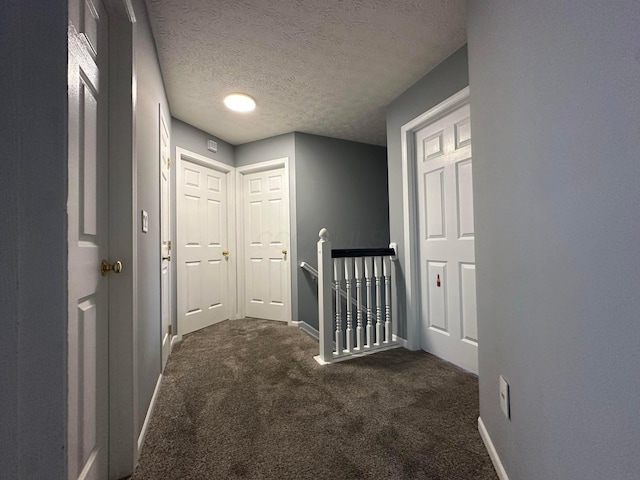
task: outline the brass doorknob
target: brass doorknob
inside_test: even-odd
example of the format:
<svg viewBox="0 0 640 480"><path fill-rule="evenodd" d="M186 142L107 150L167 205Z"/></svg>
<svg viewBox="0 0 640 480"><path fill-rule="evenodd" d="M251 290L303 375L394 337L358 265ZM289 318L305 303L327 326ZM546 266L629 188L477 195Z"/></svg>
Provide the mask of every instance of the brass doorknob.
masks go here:
<svg viewBox="0 0 640 480"><path fill-rule="evenodd" d="M228 257L229 255L229 251L227 250L223 250L222 253L223 256Z"/></svg>
<svg viewBox="0 0 640 480"><path fill-rule="evenodd" d="M288 250L284 249L282 250L282 254L286 256L287 255L287 251Z"/></svg>
<svg viewBox="0 0 640 480"><path fill-rule="evenodd" d="M106 276L111 270L115 273L121 273L123 268L122 262L121 261L117 261L111 265L107 260L103 260L101 264L101 272L102 276Z"/></svg>
<svg viewBox="0 0 640 480"><path fill-rule="evenodd" d="M171 256L169 255L167 256L163 256L162 258L163 262L165 260L169 261L171 260Z"/></svg>

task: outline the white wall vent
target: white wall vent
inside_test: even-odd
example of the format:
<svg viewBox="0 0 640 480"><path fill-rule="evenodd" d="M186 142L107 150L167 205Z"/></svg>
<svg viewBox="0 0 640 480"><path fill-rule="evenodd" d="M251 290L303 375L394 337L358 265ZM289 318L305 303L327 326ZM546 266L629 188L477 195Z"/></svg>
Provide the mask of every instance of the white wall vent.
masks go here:
<svg viewBox="0 0 640 480"><path fill-rule="evenodd" d="M212 151L210 152L216 153L217 151L217 142L213 141L214 140L211 140L207 141L207 150Z"/></svg>

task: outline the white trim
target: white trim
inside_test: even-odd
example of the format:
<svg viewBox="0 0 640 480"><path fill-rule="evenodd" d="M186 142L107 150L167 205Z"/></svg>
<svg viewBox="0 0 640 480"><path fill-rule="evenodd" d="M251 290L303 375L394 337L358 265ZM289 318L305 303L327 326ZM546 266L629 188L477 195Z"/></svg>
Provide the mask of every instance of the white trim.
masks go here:
<svg viewBox="0 0 640 480"><path fill-rule="evenodd" d="M481 418L482 417L478 417L478 429L492 462L498 476L500 480L510 480L496 450L494 445L484 424Z"/></svg>
<svg viewBox="0 0 640 480"><path fill-rule="evenodd" d="M421 348L420 323L421 298L420 293L420 269L416 267L419 263L417 232L414 227L418 224L417 212L416 167L414 141L414 135L417 131L434 122L469 102L469 87L466 87L459 92L407 123L401 127L402 172L403 186L403 211L404 245L402 252L404 260L403 265L405 276L406 314L407 348L411 350L417 350Z"/></svg>
<svg viewBox="0 0 640 480"><path fill-rule="evenodd" d="M179 335L173 335L171 339L170 354L173 349L175 344L180 343L181 340L182 339L177 336Z"/></svg>
<svg viewBox="0 0 640 480"><path fill-rule="evenodd" d="M236 168L236 199L237 237L236 248L238 252L238 258L244 259L244 222L243 197L243 175L247 174L267 171L284 168L285 174L285 183L288 187L288 215L287 222L289 226L289 250L292 251L291 213L292 195L289 173L289 157L283 157L275 159ZM244 263L238 262L237 269L237 319L245 318L245 284ZM288 290L285 295L288 300L285 320L291 325L293 324L292 309L292 267L287 269L287 282ZM291 262L295 261L295 256L290 252L287 259Z"/></svg>
<svg viewBox="0 0 640 480"><path fill-rule="evenodd" d="M137 447L139 453L144 443L147 432L152 415L155 407L156 402L158 398L163 375L160 374L157 381L151 400L149 407L147 411L143 425L139 436L137 442Z"/></svg>
<svg viewBox="0 0 640 480"><path fill-rule="evenodd" d="M408 350L409 350L409 342L405 339L395 336L393 336L392 340L402 347Z"/></svg>
<svg viewBox="0 0 640 480"><path fill-rule="evenodd" d="M352 353L333 358L330 362L323 361L320 355L312 357L321 365L328 365L363 357L367 356L381 352L390 350L402 347L398 344L390 344L382 347L377 347L372 350L365 350L361 352L357 353Z"/></svg>
<svg viewBox="0 0 640 480"><path fill-rule="evenodd" d="M227 174L228 230L228 242L230 247L235 246L235 250L239 252L236 231L236 195L235 191L236 181L235 168L231 166L180 147L176 146L176 195L173 204L176 220L176 244L172 255L175 255L176 275L176 287L180 285L179 250L178 246L181 245L181 233L178 227L178 213L177 205L182 192L181 171L182 161L188 161ZM229 319L233 319L237 308L238 291L237 272L239 268L237 259L241 256L232 254L229 258ZM179 325L180 319L179 313L182 309L182 299L177 291L176 325L177 341L182 340L182 332Z"/></svg>
<svg viewBox="0 0 640 480"><path fill-rule="evenodd" d="M289 324L298 328L316 340L319 340L319 334L318 330L303 321L293 321Z"/></svg>

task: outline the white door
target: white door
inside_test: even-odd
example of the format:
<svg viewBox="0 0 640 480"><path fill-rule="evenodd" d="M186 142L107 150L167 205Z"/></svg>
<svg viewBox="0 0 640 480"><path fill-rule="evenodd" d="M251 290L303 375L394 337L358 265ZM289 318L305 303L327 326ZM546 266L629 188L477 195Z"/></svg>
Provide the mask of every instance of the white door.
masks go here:
<svg viewBox="0 0 640 480"><path fill-rule="evenodd" d="M108 152L107 41L108 21L105 9L100 0L71 0L69 5L68 64L69 151L68 166L68 428L67 462L69 479L105 479L108 474L108 307L109 285L113 271L104 277L101 273L101 263L103 259L113 262L108 255Z"/></svg>
<svg viewBox="0 0 640 480"><path fill-rule="evenodd" d="M477 373L477 336L473 199L471 137L469 117L469 105L467 104L415 133L417 163L419 235L422 303L421 320L422 348L469 371Z"/></svg>
<svg viewBox="0 0 640 480"><path fill-rule="evenodd" d="M285 321L289 320L290 277L288 257L289 241L289 209L288 186L284 167L273 170L243 174L244 253L245 303L245 312L248 317Z"/></svg>
<svg viewBox="0 0 640 480"><path fill-rule="evenodd" d="M159 117L160 139L160 180L161 202L161 264L161 334L162 356L162 370L164 370L171 348L171 317L170 313L171 305L171 254L170 201L170 147L169 134L164 117L160 111Z"/></svg>
<svg viewBox="0 0 640 480"><path fill-rule="evenodd" d="M180 166L178 209L178 307L178 335L183 335L227 319L231 313L229 294L229 254L228 210L229 206L227 172L222 172L190 161L182 160Z"/></svg>

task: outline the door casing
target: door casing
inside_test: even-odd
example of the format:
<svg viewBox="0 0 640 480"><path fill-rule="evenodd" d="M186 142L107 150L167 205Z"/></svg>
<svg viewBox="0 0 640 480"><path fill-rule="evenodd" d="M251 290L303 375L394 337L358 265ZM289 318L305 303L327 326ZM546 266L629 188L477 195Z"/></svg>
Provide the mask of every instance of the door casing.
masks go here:
<svg viewBox="0 0 640 480"><path fill-rule="evenodd" d="M180 147L176 147L176 198L172 200L172 210L176 215L176 225L177 221L177 202L181 195L182 175L182 161L188 161L225 173L227 177L227 188L228 210L227 214L228 224L228 244L233 247L237 246L236 233L236 218L235 214L236 208L235 203L236 199L235 190L235 168L225 164L203 156ZM230 252L229 261L229 319L237 318L237 261L236 248ZM181 243L181 232L177 228L176 237L176 247L174 251L177 266L180 261L178 254L178 247ZM177 299L177 308L180 313L183 300L178 292ZM177 341L181 340L183 335L179 325L177 325ZM176 273L180 276L180 267ZM179 276L176 284L180 284Z"/></svg>
<svg viewBox="0 0 640 480"><path fill-rule="evenodd" d="M403 211L404 247L402 251L405 286L406 310L406 339L402 343L407 349L416 350L421 349L421 306L423 300L420 289L419 232L415 227L418 223L416 154L414 141L415 133L430 124L463 106L469 103L469 86L460 91L401 127L402 174L403 184Z"/></svg>
<svg viewBox="0 0 640 480"><path fill-rule="evenodd" d="M296 262L295 247L292 242L291 227L292 209L290 176L289 165L289 157L284 157L263 162L253 164L236 168L236 189L237 223L238 227L237 234L236 250L238 251L238 258L243 259L242 266L239 261L237 265L238 318L244 318L246 314L245 301L246 292L245 287L244 256L244 243L245 235L244 228L243 187L245 174L268 171L283 168L285 172L285 184L288 191L288 199L289 205L287 222L289 226L289 235L288 244L291 251L287 256L287 260L290 264L287 270L287 276L285 284L287 288L285 295L287 302L285 320L292 325L292 281L291 262Z"/></svg>

